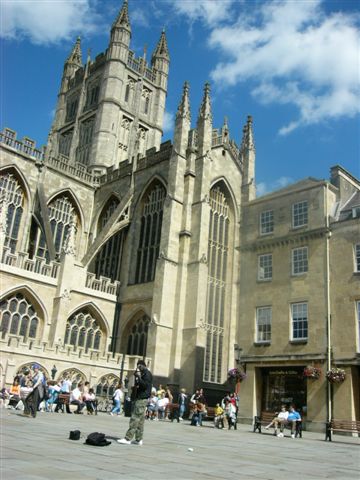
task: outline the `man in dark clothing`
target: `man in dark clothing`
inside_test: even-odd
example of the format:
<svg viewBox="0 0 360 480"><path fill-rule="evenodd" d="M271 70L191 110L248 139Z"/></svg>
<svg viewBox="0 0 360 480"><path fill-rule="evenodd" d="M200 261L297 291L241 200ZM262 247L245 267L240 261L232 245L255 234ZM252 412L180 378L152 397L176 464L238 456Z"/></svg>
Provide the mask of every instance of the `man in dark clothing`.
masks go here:
<svg viewBox="0 0 360 480"><path fill-rule="evenodd" d="M134 405L130 421L129 428L126 433L124 438L117 440L119 444L130 444L143 445L143 435L145 415L148 399L151 395L152 383L152 375L146 366L145 362L143 360L139 360L137 364L137 368L134 374L135 378L134 395L135 396ZM135 441L133 439L135 435Z"/></svg>

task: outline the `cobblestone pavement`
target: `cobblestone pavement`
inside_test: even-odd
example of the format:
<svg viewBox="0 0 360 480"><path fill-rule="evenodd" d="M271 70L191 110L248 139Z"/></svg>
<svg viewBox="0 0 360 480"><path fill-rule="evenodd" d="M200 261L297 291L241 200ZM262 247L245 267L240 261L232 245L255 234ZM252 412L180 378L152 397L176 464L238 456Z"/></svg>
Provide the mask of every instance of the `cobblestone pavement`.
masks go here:
<svg viewBox="0 0 360 480"><path fill-rule="evenodd" d="M324 442L324 434L303 432L303 439L277 438L269 433L253 434L250 426L240 425L237 431L219 430L213 428L211 423L205 422L203 427L191 427L187 421L178 424L167 421L147 421L145 425L144 446L119 445L115 439L123 437L128 425L128 418L114 417L104 414L97 416L39 413L36 419L22 417L17 412L2 409L0 413L1 427L1 479L18 480L66 480L80 478L84 480L115 480L119 479L134 480L162 479L175 480L225 480L229 479L292 480L341 479L348 480L360 478L360 439L335 435L332 443ZM106 447L95 447L84 444L86 436L93 431L104 432L113 443ZM68 440L70 430L80 429L82 435L79 441Z"/></svg>

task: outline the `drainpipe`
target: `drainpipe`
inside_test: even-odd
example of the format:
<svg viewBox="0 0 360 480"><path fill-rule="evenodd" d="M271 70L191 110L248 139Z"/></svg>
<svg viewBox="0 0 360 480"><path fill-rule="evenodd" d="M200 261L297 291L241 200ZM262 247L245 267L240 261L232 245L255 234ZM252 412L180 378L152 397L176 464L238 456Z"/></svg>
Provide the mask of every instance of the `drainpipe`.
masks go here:
<svg viewBox="0 0 360 480"><path fill-rule="evenodd" d="M330 299L331 295L330 290L330 243L331 233L329 221L328 202L328 185L327 182L324 190L325 196L324 203L325 201L325 215L326 237L326 322L327 344L326 359L327 357L327 370L331 370L332 358L332 350L331 327L331 304ZM327 382L326 394L327 396L327 423L331 420L333 407L332 402L332 386L330 382Z"/></svg>

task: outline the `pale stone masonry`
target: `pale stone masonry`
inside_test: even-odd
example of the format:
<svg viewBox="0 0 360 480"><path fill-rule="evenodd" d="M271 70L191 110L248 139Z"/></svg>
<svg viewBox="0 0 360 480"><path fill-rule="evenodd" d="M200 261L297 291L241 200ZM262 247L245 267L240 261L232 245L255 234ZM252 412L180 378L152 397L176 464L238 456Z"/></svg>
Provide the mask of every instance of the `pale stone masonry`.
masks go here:
<svg viewBox="0 0 360 480"><path fill-rule="evenodd" d="M213 126L210 85L206 84L195 127L191 123L190 86L185 81L175 121L174 140L161 143L170 55L164 30L148 64L146 56L138 59L130 49L131 27L128 4L126 0L111 28L108 49L83 65L80 38L75 44L64 65L54 121L46 148L38 149L32 139L17 140L16 132L6 127L0 135L1 166L0 227L2 286L0 301L1 329L1 383L8 386L16 373L36 359L46 374L59 379L68 372L74 381L87 380L96 387L99 396L110 396L116 382L131 372L138 358L145 358L153 372L156 383L169 383L175 392L182 386L190 392L196 387L203 387L211 406L232 386L227 380L227 371L238 364L248 374L240 389L240 418L247 422L263 409L274 409L278 402L298 403L309 427L321 429L330 408L336 416L359 419L359 273L360 269L359 222L359 181L340 167L333 167L331 182L309 179L256 199L253 119L248 115L239 148L231 138L226 118L221 129ZM324 375L328 367L336 365L347 371L346 381L330 390ZM319 380L303 380L302 373L307 365L320 366L322 373Z"/></svg>

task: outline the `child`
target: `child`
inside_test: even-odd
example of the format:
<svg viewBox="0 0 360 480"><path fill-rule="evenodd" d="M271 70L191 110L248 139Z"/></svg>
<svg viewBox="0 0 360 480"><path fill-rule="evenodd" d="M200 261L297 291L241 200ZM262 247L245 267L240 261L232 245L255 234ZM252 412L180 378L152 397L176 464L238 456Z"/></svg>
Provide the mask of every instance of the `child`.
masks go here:
<svg viewBox="0 0 360 480"><path fill-rule="evenodd" d="M219 403L217 403L215 409L215 413L214 424L215 428L224 428L224 411L222 407L221 407Z"/></svg>

